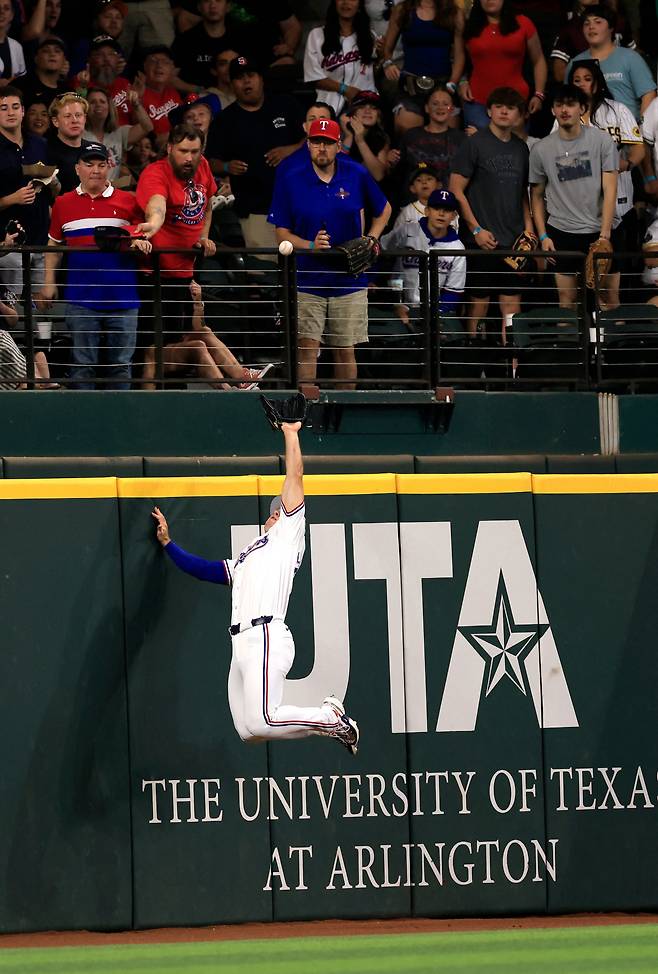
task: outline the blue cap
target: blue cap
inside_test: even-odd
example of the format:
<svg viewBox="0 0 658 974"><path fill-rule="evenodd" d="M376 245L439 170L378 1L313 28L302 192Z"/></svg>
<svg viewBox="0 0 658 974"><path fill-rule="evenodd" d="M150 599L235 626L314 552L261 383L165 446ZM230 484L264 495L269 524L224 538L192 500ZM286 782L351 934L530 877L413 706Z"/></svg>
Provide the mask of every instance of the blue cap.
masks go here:
<svg viewBox="0 0 658 974"><path fill-rule="evenodd" d="M457 200L454 194L447 190L442 189L433 191L428 198L426 206L436 209L457 210L458 206Z"/></svg>

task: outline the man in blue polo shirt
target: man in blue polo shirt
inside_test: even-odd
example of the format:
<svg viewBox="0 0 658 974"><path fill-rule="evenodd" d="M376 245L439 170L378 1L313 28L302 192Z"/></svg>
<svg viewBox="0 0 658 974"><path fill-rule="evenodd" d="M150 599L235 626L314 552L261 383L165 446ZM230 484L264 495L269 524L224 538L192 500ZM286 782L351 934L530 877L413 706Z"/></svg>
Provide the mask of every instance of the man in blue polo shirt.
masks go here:
<svg viewBox="0 0 658 974"><path fill-rule="evenodd" d="M134 255L118 252L98 252L94 242L94 230L98 227L127 227L142 222L143 214L132 194L113 187L108 180L109 157L107 148L102 143L89 143L82 148L76 168L79 184L77 188L58 197L52 211L49 234L49 246L89 247L89 251L75 251L68 254L64 292L66 325L73 339L71 378L76 389L93 389L101 347L105 347L104 388L126 389L130 387L132 357L135 349L138 306L137 273ZM56 275L63 254L48 250L45 261L45 283L36 298L38 308L48 308L58 295ZM130 248L148 254L152 248L150 241L134 238Z"/></svg>
<svg viewBox="0 0 658 974"><path fill-rule="evenodd" d="M364 167L339 153L341 128L336 121L322 118L311 122L308 133L308 157L282 173L275 183L272 205L268 220L275 226L278 242L289 240L297 250L317 251L328 249L364 234L378 240L390 217L391 207L376 183ZM321 342L331 348L334 361L334 375L341 389L354 389L357 373L354 345L368 341L367 292L367 275L352 276L340 270L335 258L301 254L298 258L298 373L300 386L313 383L316 373L317 356ZM366 231L366 213L371 220Z"/></svg>

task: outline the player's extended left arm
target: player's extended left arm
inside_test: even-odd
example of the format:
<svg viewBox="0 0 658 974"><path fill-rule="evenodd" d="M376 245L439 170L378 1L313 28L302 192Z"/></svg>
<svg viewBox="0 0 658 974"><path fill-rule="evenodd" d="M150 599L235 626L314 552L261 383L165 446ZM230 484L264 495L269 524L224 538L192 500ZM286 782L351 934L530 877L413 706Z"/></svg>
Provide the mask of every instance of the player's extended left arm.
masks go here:
<svg viewBox="0 0 658 974"><path fill-rule="evenodd" d="M282 502L286 512L290 514L299 508L304 501L303 474L303 459L299 439L299 431L302 423L284 423L281 427L285 443L285 458L286 474L282 491Z"/></svg>
<svg viewBox="0 0 658 974"><path fill-rule="evenodd" d="M616 207L617 197L617 170L613 171L603 171L602 177L603 200L601 222L600 237L610 240L612 224Z"/></svg>

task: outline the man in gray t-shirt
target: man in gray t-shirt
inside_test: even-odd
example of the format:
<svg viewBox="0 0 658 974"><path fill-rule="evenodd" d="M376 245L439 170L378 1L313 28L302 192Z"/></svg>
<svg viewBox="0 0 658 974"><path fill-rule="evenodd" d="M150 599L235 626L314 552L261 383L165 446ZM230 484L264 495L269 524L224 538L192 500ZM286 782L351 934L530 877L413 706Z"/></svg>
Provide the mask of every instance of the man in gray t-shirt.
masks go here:
<svg viewBox="0 0 658 974"><path fill-rule="evenodd" d="M531 148L529 173L533 216L542 250L548 252L572 250L586 252L597 238L611 239L617 196L618 155L615 143L609 134L592 126L583 126L579 118L587 106L586 98L580 89L572 85L560 85L554 93L552 109L559 128ZM557 256L549 260L554 264L561 308L575 308L577 295L575 275L583 263L581 259Z"/></svg>
<svg viewBox="0 0 658 974"><path fill-rule="evenodd" d="M467 327L470 334L476 334L478 321L486 317L490 297L497 294L503 323L507 316L520 311L520 294L523 280L517 272L506 269L503 257L492 257L491 251L511 248L517 236L525 230L533 232L528 199L528 149L524 142L513 133L512 129L520 124L525 104L520 94L511 88L497 88L492 91L487 101L490 123L486 129L482 129L462 143L453 163L449 186L461 207L460 235L467 250L481 250L484 254L468 258L468 289L470 298Z"/></svg>

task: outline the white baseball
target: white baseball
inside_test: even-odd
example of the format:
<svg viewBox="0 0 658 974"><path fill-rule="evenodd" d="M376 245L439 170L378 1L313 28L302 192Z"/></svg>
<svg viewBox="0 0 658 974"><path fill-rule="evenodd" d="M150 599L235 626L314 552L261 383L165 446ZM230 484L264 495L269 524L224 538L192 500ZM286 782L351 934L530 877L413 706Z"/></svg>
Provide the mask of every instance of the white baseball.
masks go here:
<svg viewBox="0 0 658 974"><path fill-rule="evenodd" d="M278 250L281 255L288 256L293 253L294 247L292 242L288 240L283 240L279 245Z"/></svg>

